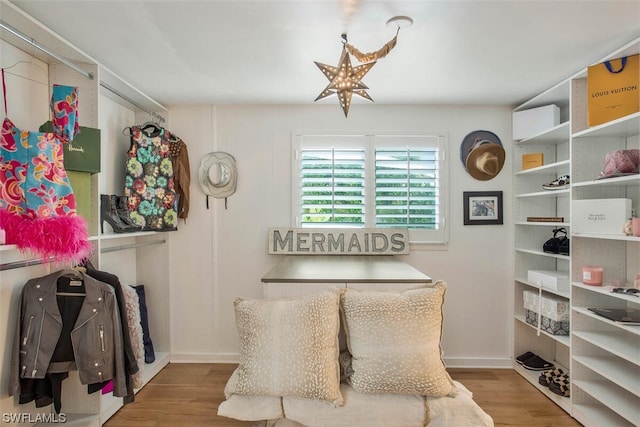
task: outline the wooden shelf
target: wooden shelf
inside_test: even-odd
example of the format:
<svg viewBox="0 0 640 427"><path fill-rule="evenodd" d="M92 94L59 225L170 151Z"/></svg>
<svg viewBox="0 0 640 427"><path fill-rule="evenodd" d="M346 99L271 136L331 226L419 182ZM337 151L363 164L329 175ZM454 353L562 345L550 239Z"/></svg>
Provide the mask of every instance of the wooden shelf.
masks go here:
<svg viewBox="0 0 640 427"><path fill-rule="evenodd" d="M596 398L602 403L614 412L631 423L638 423L640 420L638 409L638 396L633 397L629 393L606 381L596 381L572 380L572 387L577 387L583 390L588 394Z"/></svg>
<svg viewBox="0 0 640 427"><path fill-rule="evenodd" d="M514 142L517 145L549 144L559 144L567 142L570 136L570 123L567 121L556 126L548 130L531 137Z"/></svg>
<svg viewBox="0 0 640 427"><path fill-rule="evenodd" d="M602 376L621 387L634 394L640 396L640 367L631 365L630 363L624 361L619 358L611 356L579 356L574 356L574 360ZM628 375L635 370L638 375Z"/></svg>
<svg viewBox="0 0 640 427"><path fill-rule="evenodd" d="M520 277L521 278L516 277L515 279L517 282L536 289L541 289L545 292L547 292L570 300L570 291L560 291L546 287L542 286L529 282L526 278Z"/></svg>
<svg viewBox="0 0 640 427"><path fill-rule="evenodd" d="M572 331L572 335L596 346L612 354L637 365L640 365L640 355L637 351L638 349L636 344L626 341L627 336L622 331L618 332L578 331ZM585 309L582 314L587 314Z"/></svg>
<svg viewBox="0 0 640 427"><path fill-rule="evenodd" d="M549 174L555 174L567 172L569 171L570 161L568 160L564 160L562 161L554 162L537 167L516 172L515 176L524 176L542 174L546 175Z"/></svg>
<svg viewBox="0 0 640 427"><path fill-rule="evenodd" d="M573 417L580 422L589 427L599 427L603 426L612 427L633 427L634 425L623 419L617 414L607 409L603 409L601 405L589 404L576 404L574 403L572 407L573 411Z"/></svg>
<svg viewBox="0 0 640 427"><path fill-rule="evenodd" d="M565 346L570 347L570 337L563 335L554 335L540 329L540 333L548 337ZM537 331L536 327L526 322L525 316L521 315L516 315L515 318L532 329Z"/></svg>
<svg viewBox="0 0 640 427"><path fill-rule="evenodd" d="M613 121L596 126L575 133L571 136L574 138L621 137L626 137L638 135L639 131L638 126L638 121L640 118L640 112L638 112Z"/></svg>
<svg viewBox="0 0 640 427"><path fill-rule="evenodd" d="M570 222L538 222L522 221L518 221L514 224L516 225L523 226L543 226L555 228L556 227L565 227L565 228L570 226Z"/></svg>
<svg viewBox="0 0 640 427"><path fill-rule="evenodd" d="M570 193L570 189L568 187L567 189L557 190L548 190L542 191L523 194L518 194L514 197L519 198L528 198L551 197L569 197Z"/></svg>
<svg viewBox="0 0 640 427"><path fill-rule="evenodd" d="M530 371L515 363L513 369L517 372L537 389L554 402L566 412L571 414L571 403L570 398L558 395L554 393L547 387L540 385L538 379L541 372L535 371ZM570 371L566 367L553 363L558 367L564 370L566 372Z"/></svg>

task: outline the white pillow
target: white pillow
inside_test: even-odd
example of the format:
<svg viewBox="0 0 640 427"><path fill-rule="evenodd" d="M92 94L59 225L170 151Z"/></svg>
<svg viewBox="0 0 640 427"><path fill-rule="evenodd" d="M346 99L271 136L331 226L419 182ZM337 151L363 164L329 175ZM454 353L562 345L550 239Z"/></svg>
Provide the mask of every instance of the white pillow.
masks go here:
<svg viewBox="0 0 640 427"><path fill-rule="evenodd" d="M287 397L282 398L283 411L288 419L293 420L306 427L384 427L424 427L429 425L430 409L424 396L405 394L378 393L374 394L357 392L347 384L343 384L341 388L346 404L340 407L335 407L321 401Z"/></svg>
<svg viewBox="0 0 640 427"><path fill-rule="evenodd" d="M233 384L228 384L227 393L233 393L258 396L287 396L325 400L337 405L343 404L339 385L338 342L340 290L336 290L295 298L254 300L238 299L234 302L236 323L240 338L240 361Z"/></svg>
<svg viewBox="0 0 640 427"><path fill-rule="evenodd" d="M234 387L237 377L237 368L232 374L225 387L226 400L219 405L217 415L245 421L257 421L277 419L285 416L282 410L282 404L281 397L263 396L255 396L229 393L228 390Z"/></svg>
<svg viewBox="0 0 640 427"><path fill-rule="evenodd" d="M400 292L361 291L349 289L344 290L341 304L349 350L352 355L352 364L353 372L349 381L355 390L364 393L398 393L431 396L455 395L455 387L441 358L442 307L447 284L440 280L432 286Z"/></svg>

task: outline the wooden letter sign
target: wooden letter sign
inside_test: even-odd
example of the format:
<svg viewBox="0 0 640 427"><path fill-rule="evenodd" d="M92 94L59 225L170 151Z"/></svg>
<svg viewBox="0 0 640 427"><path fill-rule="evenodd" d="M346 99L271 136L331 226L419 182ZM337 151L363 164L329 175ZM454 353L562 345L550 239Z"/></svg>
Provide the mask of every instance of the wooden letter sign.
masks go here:
<svg viewBox="0 0 640 427"><path fill-rule="evenodd" d="M269 230L269 254L308 255L388 255L409 254L408 230L404 229L369 229L339 228L335 229L321 228L283 228Z"/></svg>

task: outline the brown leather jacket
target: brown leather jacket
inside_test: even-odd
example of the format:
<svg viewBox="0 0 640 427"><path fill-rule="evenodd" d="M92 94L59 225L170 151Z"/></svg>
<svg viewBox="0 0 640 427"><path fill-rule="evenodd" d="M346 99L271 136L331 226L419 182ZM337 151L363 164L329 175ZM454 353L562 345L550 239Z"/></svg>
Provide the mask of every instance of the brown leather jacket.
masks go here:
<svg viewBox="0 0 640 427"><path fill-rule="evenodd" d="M170 154L172 162L174 177L174 184L176 193L178 196L178 218L187 219L189 211L189 201L190 169L187 145L178 137L173 135L170 141Z"/></svg>

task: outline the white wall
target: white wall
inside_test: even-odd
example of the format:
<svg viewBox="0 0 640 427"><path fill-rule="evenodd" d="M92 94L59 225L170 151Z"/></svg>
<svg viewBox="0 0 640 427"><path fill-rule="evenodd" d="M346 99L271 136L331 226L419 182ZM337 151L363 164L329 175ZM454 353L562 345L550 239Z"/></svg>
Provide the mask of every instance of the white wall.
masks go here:
<svg viewBox="0 0 640 427"><path fill-rule="evenodd" d="M277 256L267 254L267 230L275 226L291 226L291 131L446 131L449 137L450 203L450 244L445 251L414 251L405 258L407 262L435 279L445 279L450 286L446 297L443 346L448 366L509 366L512 347L511 221L511 112L509 107L479 106L389 106L374 104L354 104L346 120L337 105L270 106L175 107L169 110L169 128L188 144L191 167L191 212L186 224L181 221L178 232L171 235L171 280L172 352L174 361L237 361L238 345L232 302L237 297L262 297L261 277L277 262ZM489 181L476 181L465 172L459 157L460 142L468 132L479 129L489 130L500 136L507 153L507 162L499 176ZM211 210L206 209L204 196L196 179L201 157L209 151L225 151L236 157L239 174L237 192L228 199L228 209L224 208L224 200L210 199ZM503 191L505 225L463 226L462 191L489 191Z"/></svg>
<svg viewBox="0 0 640 427"><path fill-rule="evenodd" d="M261 276L275 264L277 256L267 256L267 228L290 225L291 132L321 130L385 131L424 130L447 131L450 140L451 242L447 251L413 252L405 260L432 277L445 279L450 285L445 305L444 351L450 366L508 366L511 352L510 278L510 162L496 179L488 182L475 181L463 171L458 154L460 141L470 130L487 129L496 132L503 140L509 154L510 112L507 107L470 107L354 105L348 119L343 117L337 104L297 106L180 107L169 111L169 128L187 142L190 156L192 183L191 214L186 223L180 223L178 232L165 233L170 243L170 316L171 350L174 361L237 361L238 347L232 303L237 296L262 297ZM9 67L6 74L8 116L21 128L33 130L50 118L48 65L0 40L0 66ZM20 290L28 279L50 273L57 265L41 265L0 271L0 413L40 412L33 404L21 405L6 393ZM99 121L104 147L99 185L100 192L119 195L123 189L125 153L129 143L121 128L133 124L135 112L107 98L101 96ZM228 201L228 210L222 200L210 200L211 209L206 209L204 196L197 183L198 166L203 155L214 150L226 150L237 158L239 171L238 191ZM506 225L462 227L462 190L504 190ZM119 277L123 283L135 283L136 258L114 261L110 257L108 262L118 262ZM66 387L64 402L75 402L87 412L99 412L99 403L86 405L86 400L78 398L79 387ZM0 249L0 264L30 258L15 251ZM166 330L151 330L158 349L162 347ZM153 289L154 283L144 283ZM163 313L163 303L157 312ZM154 325L166 325L156 320Z"/></svg>
<svg viewBox="0 0 640 427"><path fill-rule="evenodd" d="M232 303L237 296L262 297L261 278L277 261L277 256L267 256L267 230L272 226L291 226L290 184L291 170L291 131L446 131L449 137L450 211L450 244L447 251L413 251L405 260L434 279L444 279L450 284L445 304L444 349L449 366L506 366L510 364L512 332L511 237L511 113L509 107L463 106L387 106L376 104L353 104L348 120L344 118L337 103L311 104L302 106L268 106L174 107L169 112L169 128L188 143L191 167L191 213L186 223L181 221L178 232L167 233L171 247L171 328L173 361L237 361L238 346ZM2 42L2 66L9 66L21 60L27 61L7 71L8 115L22 128L34 129L48 118L48 92L47 65ZM478 129L490 130L500 136L507 151L507 162L499 177L487 182L476 181L465 172L459 159L459 144L467 133ZM203 155L214 150L227 151L236 157L239 170L238 188L225 209L223 200L210 199L211 209L206 209L205 198L197 182L198 166ZM117 159L117 152L124 153L128 145L125 137L120 134L123 124L131 121L131 112L103 99L100 106L110 111L101 118L105 140L121 140L121 147L105 160L99 186L110 194L122 188L121 164ZM462 226L462 191L499 190L504 191L504 226ZM2 273L3 305L0 329L8 340L15 314L10 303L18 296L4 286L24 282L12 271ZM3 252L2 262L10 261Z"/></svg>

